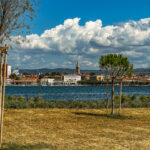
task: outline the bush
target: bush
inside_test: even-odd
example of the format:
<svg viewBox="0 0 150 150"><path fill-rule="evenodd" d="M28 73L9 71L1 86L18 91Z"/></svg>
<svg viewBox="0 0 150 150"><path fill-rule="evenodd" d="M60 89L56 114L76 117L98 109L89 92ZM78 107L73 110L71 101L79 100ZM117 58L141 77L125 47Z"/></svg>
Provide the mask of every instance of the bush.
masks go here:
<svg viewBox="0 0 150 150"><path fill-rule="evenodd" d="M149 101L150 99L148 96L143 95L142 96L141 95L139 99L141 102L145 102L144 103Z"/></svg>
<svg viewBox="0 0 150 150"><path fill-rule="evenodd" d="M20 101L24 101L25 99L25 97L21 96L17 97L17 100Z"/></svg>
<svg viewBox="0 0 150 150"><path fill-rule="evenodd" d="M37 96L34 98L26 98L22 96L17 97L13 96L7 96L5 102L5 108L21 109L26 108L85 108L94 109L105 108L106 106L106 100L99 100L101 101L95 100L88 100L84 101L80 100L60 101L52 100L54 101L44 100L43 100L41 96ZM138 97L135 95L122 95L122 107L128 108L132 107L135 108L146 107L150 107L150 97L148 96L143 95L139 97ZM115 97L115 107L119 107L119 97L117 94ZM111 101L109 101L109 107L111 107Z"/></svg>
<svg viewBox="0 0 150 150"><path fill-rule="evenodd" d="M8 96L8 98L6 99L11 100L15 100L16 99L15 96Z"/></svg>

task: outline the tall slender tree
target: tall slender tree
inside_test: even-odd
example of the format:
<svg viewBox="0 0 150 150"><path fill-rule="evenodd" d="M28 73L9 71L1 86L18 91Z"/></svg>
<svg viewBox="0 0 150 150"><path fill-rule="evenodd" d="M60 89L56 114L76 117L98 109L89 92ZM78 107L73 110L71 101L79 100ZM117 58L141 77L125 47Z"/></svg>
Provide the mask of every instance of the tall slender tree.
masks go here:
<svg viewBox="0 0 150 150"><path fill-rule="evenodd" d="M120 81L120 89L119 104L119 112L117 113L121 114L121 110L122 100L122 81L125 76L131 77L133 72L133 65L131 64L130 63L127 57L123 57L121 54L119 57L119 61L120 60L118 64L120 69L119 73L118 74L118 78Z"/></svg>
<svg viewBox="0 0 150 150"><path fill-rule="evenodd" d="M105 58L106 57L102 56L99 62L99 66L100 70L104 70L105 72L103 73L105 73L106 87L107 92L106 95L106 113L108 114L109 103L108 90L109 86L108 88L109 77L110 79L108 68L107 66L104 67L105 62Z"/></svg>
<svg viewBox="0 0 150 150"><path fill-rule="evenodd" d="M109 76L111 78L112 84L112 109L111 113L113 116L114 112L114 85L115 87L114 81L119 78L123 78L122 77L130 72L131 72L132 68L130 63L127 58L128 57L124 57L120 54L108 54L104 56L102 56L100 57L99 64L100 68L103 68L105 71L108 77Z"/></svg>
<svg viewBox="0 0 150 150"><path fill-rule="evenodd" d="M1 57L0 76L1 74L0 80L1 78L0 85L0 127L0 146L1 148L2 140L2 136L3 118L4 101L5 97L5 73L6 71L3 72L3 92L2 90L2 63L3 55L4 51L2 50L3 48L4 43L6 43L9 45L10 45L9 41L11 40L14 41L19 44L17 41L17 35L28 33L30 30L30 26L31 22L35 16L35 6L38 6L39 4L40 3L36 0L0 0L0 45L1 53ZM7 55L6 53L5 55L5 65L4 70L6 69ZM8 51L4 52L7 53L7 52ZM3 98L3 102L2 100Z"/></svg>

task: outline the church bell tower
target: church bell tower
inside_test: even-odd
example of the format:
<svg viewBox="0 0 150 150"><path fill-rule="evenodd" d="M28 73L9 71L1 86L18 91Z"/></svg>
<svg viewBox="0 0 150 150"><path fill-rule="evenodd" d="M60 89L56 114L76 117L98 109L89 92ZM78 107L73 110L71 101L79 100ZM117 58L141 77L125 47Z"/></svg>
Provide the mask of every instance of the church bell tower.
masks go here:
<svg viewBox="0 0 150 150"><path fill-rule="evenodd" d="M80 66L78 61L77 60L76 69L76 74L79 75L80 73Z"/></svg>

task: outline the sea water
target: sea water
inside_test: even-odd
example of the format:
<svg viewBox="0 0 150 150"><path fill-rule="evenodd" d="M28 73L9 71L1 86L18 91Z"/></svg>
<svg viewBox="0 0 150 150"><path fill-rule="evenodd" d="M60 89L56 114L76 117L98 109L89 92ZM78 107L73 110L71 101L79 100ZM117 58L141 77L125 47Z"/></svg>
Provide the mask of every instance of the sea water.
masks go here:
<svg viewBox="0 0 150 150"><path fill-rule="evenodd" d="M52 100L98 100L105 99L106 97L106 86L7 86L6 89L6 95L23 96L27 97L26 98L30 97L34 97L39 95L42 96L43 99ZM128 86L124 86L122 92L124 94L130 95L134 95L134 94L138 96L142 95L146 95L150 96L150 87L140 87ZM120 88L119 90L119 86L118 86L116 87L115 88L115 94L119 94ZM109 97L111 97L111 85L109 88Z"/></svg>

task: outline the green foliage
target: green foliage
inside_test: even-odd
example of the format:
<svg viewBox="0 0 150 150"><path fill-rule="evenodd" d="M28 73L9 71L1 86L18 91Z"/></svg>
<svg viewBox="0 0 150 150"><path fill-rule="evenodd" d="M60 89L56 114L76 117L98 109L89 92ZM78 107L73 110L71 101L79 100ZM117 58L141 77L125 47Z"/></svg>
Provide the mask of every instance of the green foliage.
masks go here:
<svg viewBox="0 0 150 150"><path fill-rule="evenodd" d="M27 75L32 75L26 72L23 72L25 73L21 73L26 76Z"/></svg>
<svg viewBox="0 0 150 150"><path fill-rule="evenodd" d="M42 100L42 97L40 95L36 96L33 100L34 102L38 102Z"/></svg>
<svg viewBox="0 0 150 150"><path fill-rule="evenodd" d="M64 75L68 75L68 72L64 72Z"/></svg>
<svg viewBox="0 0 150 150"><path fill-rule="evenodd" d="M111 79L112 81L112 110L111 114L114 114L114 85L115 87L114 82L116 79L120 79L122 80L124 76L131 76L133 71L133 65L131 65L127 57L124 57L120 54L108 54L104 56L101 56L100 60L99 58L99 66L101 70L102 68L105 72L105 76L106 80L107 80ZM119 105L121 109L121 105L119 103ZM120 88L122 85L123 84L120 84Z"/></svg>
<svg viewBox="0 0 150 150"><path fill-rule="evenodd" d="M14 79L16 79L17 75L13 73L13 74L10 75L9 78Z"/></svg>
<svg viewBox="0 0 150 150"><path fill-rule="evenodd" d="M86 85L107 85L107 82L105 81L89 80L82 80L77 82L79 83L77 84ZM124 81L122 82L123 86L149 86L150 84L150 82L140 82L134 81L130 82L128 81ZM120 84L120 81L116 81L114 82L116 86L117 83L117 85ZM111 81L108 81L108 85L111 85Z"/></svg>
<svg viewBox="0 0 150 150"><path fill-rule="evenodd" d="M25 101L25 97L21 96L20 96L16 98L18 99L16 100L21 101Z"/></svg>
<svg viewBox="0 0 150 150"><path fill-rule="evenodd" d="M52 72L50 75L54 76L55 75L62 75L58 72Z"/></svg>
<svg viewBox="0 0 150 150"><path fill-rule="evenodd" d="M141 102L145 102L150 101L150 97L143 95L141 96L139 97L141 98L139 98Z"/></svg>
<svg viewBox="0 0 150 150"><path fill-rule="evenodd" d="M46 76L49 76L51 74L49 73L45 73Z"/></svg>
<svg viewBox="0 0 150 150"><path fill-rule="evenodd" d="M41 79L45 76L42 74L40 76L39 74L39 79Z"/></svg>
<svg viewBox="0 0 150 150"><path fill-rule="evenodd" d="M86 85L103 85L101 84L105 85L105 82L101 81L93 80L82 80L77 82L79 83L77 84Z"/></svg>
<svg viewBox="0 0 150 150"><path fill-rule="evenodd" d="M118 78L122 78L124 76L131 76L133 71L133 65L131 65L127 57L124 57L120 54L108 54L104 56L101 56L99 60L99 65L100 69L104 69L105 73L105 75L115 79Z"/></svg>
<svg viewBox="0 0 150 150"><path fill-rule="evenodd" d="M11 101L16 99L16 97L14 96L8 96L7 99Z"/></svg>
<svg viewBox="0 0 150 150"><path fill-rule="evenodd" d="M97 75L93 72L89 72L91 73L88 75L92 76Z"/></svg>
<svg viewBox="0 0 150 150"><path fill-rule="evenodd" d="M84 100L86 101L80 100L72 100L66 101L54 100L48 101L50 100L43 100L41 96L37 96L34 98L26 98L22 96L17 97L13 96L10 96L6 97L5 107L8 108L18 109L29 108L81 108L96 109L105 108L106 106L106 101L104 100ZM122 95L122 107L127 108L134 107L132 108L150 107L150 97L142 95L143 96L138 97L135 95ZM115 97L115 107L118 108L119 106L119 97L117 94ZM109 107L111 102L109 100Z"/></svg>

